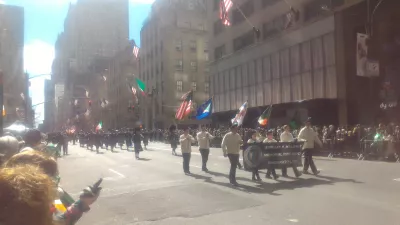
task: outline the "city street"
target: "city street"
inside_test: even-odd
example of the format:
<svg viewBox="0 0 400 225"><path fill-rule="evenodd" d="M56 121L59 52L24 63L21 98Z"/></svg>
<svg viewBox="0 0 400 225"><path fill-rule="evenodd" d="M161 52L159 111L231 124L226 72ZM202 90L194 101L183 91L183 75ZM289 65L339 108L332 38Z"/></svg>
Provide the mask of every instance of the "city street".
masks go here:
<svg viewBox="0 0 400 225"><path fill-rule="evenodd" d="M393 225L400 223L400 164L371 161L360 161L348 159L340 159L316 158L316 165L321 171L320 176L304 175L299 179L280 177L278 181L266 179L264 171L261 175L263 179L262 183L251 182L251 173L239 169L236 176L240 186L236 188L230 185L227 177L229 169L229 160L223 157L221 149L212 149L208 165L210 173L201 172L201 157L195 146L192 154L191 167L192 176L187 176L183 173L181 157L171 155L169 145L151 142L149 148L141 153L141 160L135 160L134 153L119 149L114 153L102 149L101 155L82 148L77 145L69 145L69 155L59 160L62 186L76 198L82 189L100 178L104 178L102 195L78 223L84 225L169 224L173 225L204 224L210 225L217 224L241 225L246 224L259 225L263 224L280 225L293 224L316 225L328 225L349 224L374 225L378 224ZM293 171L289 170L289 176L294 176ZM276 171L280 175L282 171Z"/></svg>

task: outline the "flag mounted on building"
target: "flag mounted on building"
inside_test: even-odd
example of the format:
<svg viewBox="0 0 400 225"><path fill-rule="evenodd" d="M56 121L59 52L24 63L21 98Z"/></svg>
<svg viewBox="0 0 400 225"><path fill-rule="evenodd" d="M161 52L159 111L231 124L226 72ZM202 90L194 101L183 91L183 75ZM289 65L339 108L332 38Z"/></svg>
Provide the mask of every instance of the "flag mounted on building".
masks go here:
<svg viewBox="0 0 400 225"><path fill-rule="evenodd" d="M131 43L133 54L135 57L137 59L139 55L139 50L140 50L138 46L136 44L134 40L131 40Z"/></svg>
<svg viewBox="0 0 400 225"><path fill-rule="evenodd" d="M197 120L201 120L206 118L210 116L212 113L212 98L211 98L208 100L200 106L197 110L196 118Z"/></svg>
<svg viewBox="0 0 400 225"><path fill-rule="evenodd" d="M184 100L183 100L176 113L175 117L177 120L181 120L191 112L192 105L193 91L190 91L186 96Z"/></svg>
<svg viewBox="0 0 400 225"><path fill-rule="evenodd" d="M270 118L272 110L272 105L270 105L261 115L258 120L259 125L262 126L267 126L270 120Z"/></svg>
<svg viewBox="0 0 400 225"><path fill-rule="evenodd" d="M96 127L96 131L101 130L102 130L103 123L101 120L98 125Z"/></svg>
<svg viewBox="0 0 400 225"><path fill-rule="evenodd" d="M146 95L145 92L146 88L146 84L141 80L138 78L136 78L136 82L138 87L144 97Z"/></svg>
<svg viewBox="0 0 400 225"><path fill-rule="evenodd" d="M231 120L232 124L238 124L236 125L241 126L243 122L245 116L247 112L248 104L247 100L239 109L239 111L233 119Z"/></svg>
<svg viewBox="0 0 400 225"><path fill-rule="evenodd" d="M133 95L134 98L136 102L138 102L137 93L136 87L135 89L132 85L128 84L131 91L132 91Z"/></svg>
<svg viewBox="0 0 400 225"><path fill-rule="evenodd" d="M230 26L229 13L230 9L232 8L233 4L232 0L220 0L220 16L219 14L222 24L226 26Z"/></svg>

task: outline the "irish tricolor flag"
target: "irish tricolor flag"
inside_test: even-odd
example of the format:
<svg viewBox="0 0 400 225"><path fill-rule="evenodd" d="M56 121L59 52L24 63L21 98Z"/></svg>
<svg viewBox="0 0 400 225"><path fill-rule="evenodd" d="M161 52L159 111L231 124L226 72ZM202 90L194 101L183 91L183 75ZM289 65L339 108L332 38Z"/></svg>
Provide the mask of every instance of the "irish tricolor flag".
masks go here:
<svg viewBox="0 0 400 225"><path fill-rule="evenodd" d="M101 122L100 121L96 128L96 131L103 129L102 128L103 123Z"/></svg>
<svg viewBox="0 0 400 225"><path fill-rule="evenodd" d="M145 91L146 87L145 83L138 78L136 78L136 81L137 85L143 96L145 96Z"/></svg>
<svg viewBox="0 0 400 225"><path fill-rule="evenodd" d="M272 111L272 105L271 105L262 113L263 114L259 117L258 122L260 125L261 126L267 126L269 121L270 116Z"/></svg>

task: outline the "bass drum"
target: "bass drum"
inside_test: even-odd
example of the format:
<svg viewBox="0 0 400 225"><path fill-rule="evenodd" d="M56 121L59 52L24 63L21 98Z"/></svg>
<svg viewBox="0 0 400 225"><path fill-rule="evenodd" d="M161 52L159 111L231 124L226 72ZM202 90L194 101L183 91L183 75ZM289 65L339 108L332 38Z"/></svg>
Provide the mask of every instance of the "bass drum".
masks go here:
<svg viewBox="0 0 400 225"><path fill-rule="evenodd" d="M260 165L262 161L262 149L257 145L253 145L248 147L247 147L243 153L243 159L246 169L251 169L258 168Z"/></svg>

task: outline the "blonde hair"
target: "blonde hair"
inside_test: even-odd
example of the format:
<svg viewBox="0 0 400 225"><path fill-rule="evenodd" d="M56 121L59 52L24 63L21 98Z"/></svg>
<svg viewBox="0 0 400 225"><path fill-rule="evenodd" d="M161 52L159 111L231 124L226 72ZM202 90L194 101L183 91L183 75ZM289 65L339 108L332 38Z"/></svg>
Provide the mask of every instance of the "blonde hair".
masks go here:
<svg viewBox="0 0 400 225"><path fill-rule="evenodd" d="M37 167L28 165L24 166L18 166L11 168L4 168L0 170L0 224L15 225L29 224L30 225L51 225L53 222L52 214L50 210L50 206L54 200L55 194L52 180Z"/></svg>
<svg viewBox="0 0 400 225"><path fill-rule="evenodd" d="M43 172L49 176L53 177L58 175L58 169L57 162L53 158L42 152L33 150L34 151L27 151L19 153L13 156L7 161L5 162L4 166L7 167L13 167L21 165L31 165L36 166L43 170Z"/></svg>

